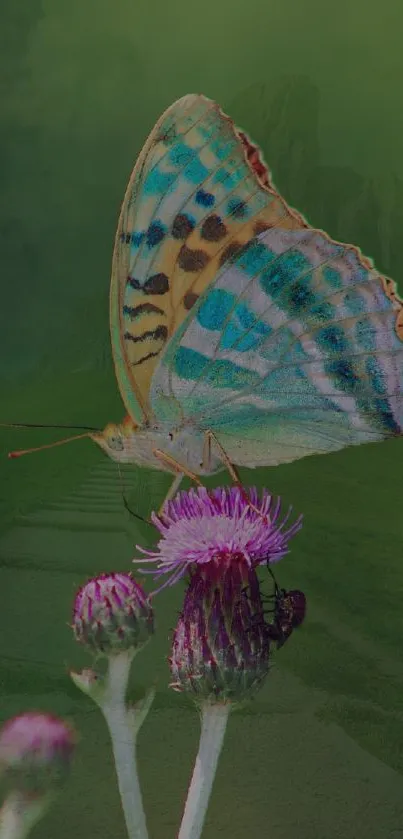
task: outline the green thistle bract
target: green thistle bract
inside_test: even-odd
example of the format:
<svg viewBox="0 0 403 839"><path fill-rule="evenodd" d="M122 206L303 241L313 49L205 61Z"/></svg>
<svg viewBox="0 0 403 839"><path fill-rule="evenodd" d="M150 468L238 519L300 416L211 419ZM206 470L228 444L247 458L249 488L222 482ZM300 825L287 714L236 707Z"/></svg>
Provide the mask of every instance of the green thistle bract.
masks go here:
<svg viewBox="0 0 403 839"><path fill-rule="evenodd" d="M269 670L270 649L264 619L258 579L256 573L240 560L239 564L233 563L219 573L209 565L198 569L192 575L185 596L183 608L174 633L171 656L169 660L173 682L171 686L178 690L190 693L196 702L241 702L253 697L261 685Z"/></svg>

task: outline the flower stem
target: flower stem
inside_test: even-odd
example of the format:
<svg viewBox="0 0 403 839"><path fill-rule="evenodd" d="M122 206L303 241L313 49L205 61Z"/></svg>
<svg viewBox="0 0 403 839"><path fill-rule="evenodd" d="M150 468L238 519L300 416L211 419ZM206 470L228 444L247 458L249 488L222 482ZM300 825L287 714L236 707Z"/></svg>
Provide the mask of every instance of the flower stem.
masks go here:
<svg viewBox="0 0 403 839"><path fill-rule="evenodd" d="M110 732L119 790L129 839L148 839L146 822L137 770L136 755L136 743L139 726L135 724L134 712L126 707L125 698L131 663L133 655L125 653L109 657L109 665L105 685L105 690L97 700L99 706L103 713Z"/></svg>
<svg viewBox="0 0 403 839"><path fill-rule="evenodd" d="M49 801L46 796L39 799L35 799L29 800L21 794L15 791L9 794L4 803L0 811L0 839L25 839L34 825L40 819L47 809Z"/></svg>
<svg viewBox="0 0 403 839"><path fill-rule="evenodd" d="M202 707L202 725L199 746L181 825L177 839L200 839L215 776L219 757L222 747L229 714L231 707L230 703L224 704L215 704L205 703Z"/></svg>

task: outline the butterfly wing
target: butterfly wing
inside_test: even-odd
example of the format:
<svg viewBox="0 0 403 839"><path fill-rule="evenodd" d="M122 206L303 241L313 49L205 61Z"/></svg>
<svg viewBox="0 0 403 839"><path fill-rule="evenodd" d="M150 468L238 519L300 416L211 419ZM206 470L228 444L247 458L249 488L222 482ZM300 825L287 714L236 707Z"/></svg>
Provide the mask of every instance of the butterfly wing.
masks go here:
<svg viewBox="0 0 403 839"><path fill-rule="evenodd" d="M112 347L117 378L122 397L130 416L139 424L163 417L181 419L183 415L181 400L172 399L172 392L161 391L155 404L150 402L150 383L163 350L181 326L204 291L216 280L222 265L256 234L273 224L280 224L286 229L306 227L306 221L289 209L275 190L264 188L268 183L268 172L259 151L244 133L239 131L214 102L200 95L188 95L174 103L160 118L141 152L130 179L120 215L114 249L110 298L110 320Z"/></svg>
<svg viewBox="0 0 403 839"><path fill-rule="evenodd" d="M301 225L299 229L284 229L282 216L275 225L250 240L235 257L224 265L166 349L153 380L151 398L156 412L175 400L180 401L184 422L215 432L231 460L239 466L275 465L316 453L326 453L350 445L379 440L401 433L403 422L403 305L392 281L379 275L357 248L335 242L322 231Z"/></svg>

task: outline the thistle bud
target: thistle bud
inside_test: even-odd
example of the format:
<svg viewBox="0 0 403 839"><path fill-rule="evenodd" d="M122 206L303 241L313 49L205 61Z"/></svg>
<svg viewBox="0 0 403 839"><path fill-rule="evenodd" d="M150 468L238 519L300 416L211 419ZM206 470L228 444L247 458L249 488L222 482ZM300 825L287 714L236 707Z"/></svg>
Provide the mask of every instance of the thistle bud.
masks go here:
<svg viewBox="0 0 403 839"><path fill-rule="evenodd" d="M154 631L153 611L144 590L134 579L130 573L122 572L118 573L102 574L86 582L77 593L74 603L72 627L77 640L99 655L114 655L131 649L138 650L149 640Z"/></svg>
<svg viewBox="0 0 403 839"><path fill-rule="evenodd" d="M49 714L29 711L7 721L0 732L0 775L7 788L30 798L41 796L58 789L64 782L69 772L76 739L73 729L64 721Z"/></svg>

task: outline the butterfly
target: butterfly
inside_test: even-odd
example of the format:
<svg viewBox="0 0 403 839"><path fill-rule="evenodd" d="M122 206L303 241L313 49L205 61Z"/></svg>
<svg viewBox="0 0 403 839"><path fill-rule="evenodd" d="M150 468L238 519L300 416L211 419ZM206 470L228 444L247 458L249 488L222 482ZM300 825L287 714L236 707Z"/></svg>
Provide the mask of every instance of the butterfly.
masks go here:
<svg viewBox="0 0 403 839"><path fill-rule="evenodd" d="M160 117L142 149L127 186L116 233L110 291L110 330L116 377L127 414L123 422L88 434L112 460L166 471L176 475L167 497L173 497L184 474L199 479L227 468L272 466L401 434L403 422L403 304L394 281L379 274L357 247L336 242L290 207L275 188L260 149L214 102L202 95L187 95L175 102Z"/></svg>

